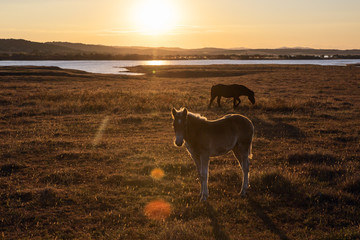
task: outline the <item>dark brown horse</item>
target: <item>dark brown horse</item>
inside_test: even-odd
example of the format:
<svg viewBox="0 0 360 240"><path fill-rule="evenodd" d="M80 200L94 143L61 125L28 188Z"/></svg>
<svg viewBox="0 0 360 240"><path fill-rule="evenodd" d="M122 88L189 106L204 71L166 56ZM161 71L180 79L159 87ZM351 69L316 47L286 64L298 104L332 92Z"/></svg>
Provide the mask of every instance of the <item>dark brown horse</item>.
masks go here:
<svg viewBox="0 0 360 240"><path fill-rule="evenodd" d="M208 181L209 157L217 156L225 154L230 151L233 151L234 155L239 162L243 172L243 179L241 191L241 195L245 195L247 189L249 184L248 178L249 172L249 161L252 157L252 142L254 130L252 122L244 116L237 114L233 114L227 115L217 120L210 121L199 115L189 112L184 108L177 110L172 108L173 125L175 132L175 145L182 146L185 140L185 145L189 153L196 164L201 183L200 200L205 201L208 197Z"/></svg>
<svg viewBox="0 0 360 240"><path fill-rule="evenodd" d="M217 102L219 107L221 107L220 102L221 97L229 98L233 98L233 107L234 109L241 103L240 96L247 96L251 103L255 105L255 101L254 92L242 85L235 84L229 85L218 84L211 87L211 97L209 107L210 108L213 101L217 96Z"/></svg>

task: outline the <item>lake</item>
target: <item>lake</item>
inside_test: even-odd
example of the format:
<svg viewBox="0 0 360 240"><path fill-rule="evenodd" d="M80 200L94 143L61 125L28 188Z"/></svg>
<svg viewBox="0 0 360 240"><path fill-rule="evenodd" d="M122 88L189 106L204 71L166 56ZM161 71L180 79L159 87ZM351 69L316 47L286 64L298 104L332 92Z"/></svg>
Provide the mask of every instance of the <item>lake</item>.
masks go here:
<svg viewBox="0 0 360 240"><path fill-rule="evenodd" d="M337 66L345 66L348 64L360 64L360 59L329 59L327 60L148 60L150 61L144 60L76 60L72 61L66 60L32 61L0 61L0 66L54 66L66 69L74 69L92 73L115 74L140 75L139 74L130 72L125 68L140 65L203 65L226 64L285 64L296 65L303 64Z"/></svg>

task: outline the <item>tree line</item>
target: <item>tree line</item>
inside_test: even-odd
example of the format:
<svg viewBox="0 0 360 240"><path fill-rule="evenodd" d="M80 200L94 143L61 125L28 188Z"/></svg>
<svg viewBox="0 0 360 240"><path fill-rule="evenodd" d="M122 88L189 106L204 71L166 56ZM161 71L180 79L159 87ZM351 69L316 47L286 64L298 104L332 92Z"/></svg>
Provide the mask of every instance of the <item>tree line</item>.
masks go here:
<svg viewBox="0 0 360 240"><path fill-rule="evenodd" d="M19 53L0 53L0 60L185 60L208 59L224 59L243 60L282 59L286 60L287 59L310 60L313 59L360 59L360 55L264 55L260 54L246 55L229 54L231 55L224 54L216 55L152 55L130 54L120 55L122 54L112 54L90 53L66 54L49 54L43 53L39 54Z"/></svg>

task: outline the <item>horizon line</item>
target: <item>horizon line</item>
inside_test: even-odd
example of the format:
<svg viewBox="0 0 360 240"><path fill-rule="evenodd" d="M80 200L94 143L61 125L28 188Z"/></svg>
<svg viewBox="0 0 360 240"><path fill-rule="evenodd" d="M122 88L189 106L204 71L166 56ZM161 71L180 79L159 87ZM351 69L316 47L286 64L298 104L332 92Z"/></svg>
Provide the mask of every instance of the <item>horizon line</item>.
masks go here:
<svg viewBox="0 0 360 240"><path fill-rule="evenodd" d="M360 46L359 48L322 48L306 47L302 46L290 47L286 46L270 48L271 47L258 47L254 48L244 47L237 46L239 47L233 47L229 48L225 47L218 47L212 46L202 47L186 48L178 46L159 46L155 47L142 45L108 45L101 43L87 43L81 42L59 41L55 41L57 40L49 41L37 41L20 38L0 38L0 40L19 40L31 42L36 43L40 43L44 44L49 43L67 43L74 44L93 45L97 46L116 47L127 47L132 48L130 47L149 48L177 48L187 50L202 49L213 48L211 49L233 50L249 50L270 49L278 50L283 49L292 49L313 50L339 50L343 51L352 50L360 50Z"/></svg>

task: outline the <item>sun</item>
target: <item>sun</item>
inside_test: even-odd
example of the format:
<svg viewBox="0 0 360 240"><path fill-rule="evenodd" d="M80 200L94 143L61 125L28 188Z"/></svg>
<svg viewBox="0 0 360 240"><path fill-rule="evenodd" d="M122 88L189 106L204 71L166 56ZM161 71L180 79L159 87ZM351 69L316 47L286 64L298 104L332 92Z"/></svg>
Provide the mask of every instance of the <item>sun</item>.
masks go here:
<svg viewBox="0 0 360 240"><path fill-rule="evenodd" d="M147 35L155 35L164 34L168 33L175 28L176 20L177 15L176 8L173 4L173 0L140 0L134 8L134 12L133 14L135 27L137 31Z"/></svg>

